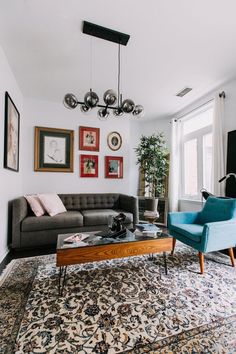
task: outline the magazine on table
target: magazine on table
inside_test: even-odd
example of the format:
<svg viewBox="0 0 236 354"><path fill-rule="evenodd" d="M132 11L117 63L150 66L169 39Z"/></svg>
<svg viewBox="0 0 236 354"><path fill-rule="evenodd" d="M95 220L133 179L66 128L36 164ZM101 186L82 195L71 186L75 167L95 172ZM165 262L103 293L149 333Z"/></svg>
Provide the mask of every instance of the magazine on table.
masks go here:
<svg viewBox="0 0 236 354"><path fill-rule="evenodd" d="M86 239L91 235L87 234L80 233L76 233L74 234L73 234L64 239L64 244L65 248L67 246L86 246L87 244L88 243L82 241Z"/></svg>

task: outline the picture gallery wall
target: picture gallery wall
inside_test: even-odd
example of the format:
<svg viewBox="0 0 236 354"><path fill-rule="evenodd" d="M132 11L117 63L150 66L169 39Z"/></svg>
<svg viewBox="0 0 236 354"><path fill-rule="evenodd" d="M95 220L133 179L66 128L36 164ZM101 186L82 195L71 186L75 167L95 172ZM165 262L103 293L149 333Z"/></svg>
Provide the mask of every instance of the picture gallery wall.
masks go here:
<svg viewBox="0 0 236 354"><path fill-rule="evenodd" d="M46 172L74 172L74 131L70 130L44 127L35 127L35 144L34 167L35 171ZM78 149L84 152L80 154L80 165L79 169L80 173L80 177L90 178L99 177L99 158L102 158L97 154L100 150L100 128L84 126L80 126L78 135L79 139L78 144ZM105 178L123 178L123 156L104 156L104 174ZM119 150L122 144L122 136L117 132L110 132L107 137L107 146L113 151Z"/></svg>

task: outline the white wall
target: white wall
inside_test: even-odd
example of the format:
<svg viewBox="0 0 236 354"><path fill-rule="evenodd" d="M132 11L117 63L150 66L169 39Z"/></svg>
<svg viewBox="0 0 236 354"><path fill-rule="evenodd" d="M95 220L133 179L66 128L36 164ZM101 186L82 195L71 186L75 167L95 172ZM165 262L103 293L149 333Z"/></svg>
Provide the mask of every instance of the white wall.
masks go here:
<svg viewBox="0 0 236 354"><path fill-rule="evenodd" d="M21 128L23 124L23 98L17 83L9 65L6 57L1 47L0 48L0 118L0 157L0 230L0 262L3 259L7 252L8 230L8 202L16 197L22 195L22 170L23 170L21 157L22 157L21 144L20 149L19 173L3 168L4 143L5 111L5 91L8 91L20 114L20 124ZM22 143L22 129L20 130L20 143Z"/></svg>
<svg viewBox="0 0 236 354"><path fill-rule="evenodd" d="M171 126L170 119L166 118L164 119L159 119L148 121L142 121L140 125L140 134L146 135L150 135L159 132L157 133L163 132L166 140L168 150L169 148L170 150L171 140Z"/></svg>
<svg viewBox="0 0 236 354"><path fill-rule="evenodd" d="M22 149L24 158L23 161L24 177L23 184L23 193L30 193L54 192L59 193L75 193L106 192L129 193L130 181L129 173L130 155L129 139L130 135L130 122L128 117L115 118L112 114L108 121L103 122L98 119L97 114L97 108L87 115L83 114L78 107L74 110L68 110L61 104L51 102L29 99L25 99L24 104L24 111L25 119L23 133L23 140ZM74 172L70 173L34 172L34 126L40 126L58 128L70 129L74 130ZM78 129L80 125L100 128L100 152L78 151ZM99 155L99 178L81 178L79 171L79 154L95 154ZM124 179L110 179L104 178L104 155L115 156L124 156ZM115 152L109 149L107 145L107 136L111 131L116 131L121 134L123 143L121 149Z"/></svg>

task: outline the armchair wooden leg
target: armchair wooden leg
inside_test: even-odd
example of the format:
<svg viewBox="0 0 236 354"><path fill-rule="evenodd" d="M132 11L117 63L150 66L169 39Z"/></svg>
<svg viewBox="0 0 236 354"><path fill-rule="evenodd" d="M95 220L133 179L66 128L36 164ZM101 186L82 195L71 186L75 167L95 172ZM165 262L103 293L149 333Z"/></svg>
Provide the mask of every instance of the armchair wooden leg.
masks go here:
<svg viewBox="0 0 236 354"><path fill-rule="evenodd" d="M232 267L236 266L235 265L234 253L233 248L229 248L229 254L231 261Z"/></svg>
<svg viewBox="0 0 236 354"><path fill-rule="evenodd" d="M200 273L203 274L204 272L204 254L201 252L199 252L199 256L200 266Z"/></svg>
<svg viewBox="0 0 236 354"><path fill-rule="evenodd" d="M175 254L174 253L175 246L176 242L176 240L174 237L172 240L172 248L171 255Z"/></svg>

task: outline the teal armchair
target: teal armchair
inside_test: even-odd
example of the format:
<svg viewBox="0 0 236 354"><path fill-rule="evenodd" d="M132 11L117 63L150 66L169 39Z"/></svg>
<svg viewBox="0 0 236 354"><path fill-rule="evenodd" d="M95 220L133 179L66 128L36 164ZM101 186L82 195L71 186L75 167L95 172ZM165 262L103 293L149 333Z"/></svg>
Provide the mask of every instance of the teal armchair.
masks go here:
<svg viewBox="0 0 236 354"><path fill-rule="evenodd" d="M214 197L209 197L206 202L201 212L176 212L168 214L168 227L170 234L173 238L172 255L174 251L176 240L178 240L199 251L200 269L202 275L204 272L204 254L209 252L222 250L228 248L232 266L234 266L234 256L233 249L236 245L236 199L226 199Z"/></svg>

